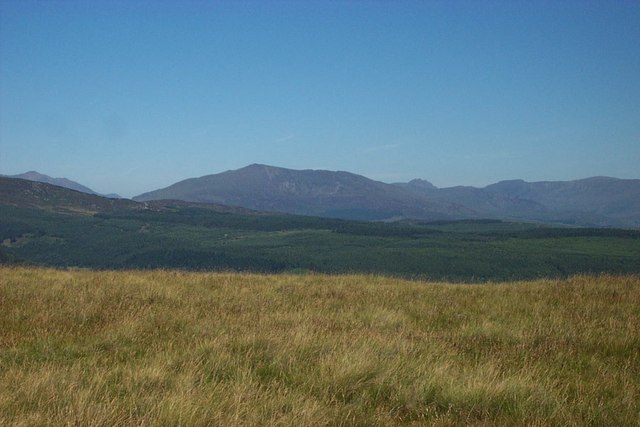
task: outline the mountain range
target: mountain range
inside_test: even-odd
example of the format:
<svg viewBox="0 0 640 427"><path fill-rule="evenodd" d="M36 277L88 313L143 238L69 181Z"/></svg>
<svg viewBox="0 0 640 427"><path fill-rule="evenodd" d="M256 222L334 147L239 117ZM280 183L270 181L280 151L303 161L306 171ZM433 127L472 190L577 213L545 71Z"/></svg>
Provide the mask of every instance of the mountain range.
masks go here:
<svg viewBox="0 0 640 427"><path fill-rule="evenodd" d="M611 227L640 227L640 180L594 177L572 181L526 182L522 180L503 181L481 188L462 186L438 188L427 181L418 179L405 183L387 184L348 172L319 170L295 170L256 164L239 169L181 181L168 187L133 197L137 201L172 199L202 203L214 203L244 207L249 209L362 220L398 220L407 219L430 220L474 218L491 218L507 220L530 221L582 226Z"/></svg>
<svg viewBox="0 0 640 427"><path fill-rule="evenodd" d="M522 180L503 181L481 188L462 186L438 189L417 185L413 181L404 186L435 201L444 201L461 204L482 217L499 219L536 221L569 225L604 227L640 227L640 180L629 180L606 177L592 177L584 179L569 181L526 182Z"/></svg>
<svg viewBox="0 0 640 427"><path fill-rule="evenodd" d="M348 172L320 170L295 170L256 164L239 169L180 181L170 186L134 197L136 209L146 206L154 207L162 200L215 205L216 210L241 208L259 211L278 212L345 219L390 221L417 220L497 219L515 221L527 221L577 226L639 228L640 224L640 180L594 177L571 181L526 182L522 180L503 181L481 188L465 186L438 188L428 181L417 179L404 183L387 184ZM36 172L14 175L15 183L27 179L34 182L42 182L75 190L71 193L63 193L53 188L22 184L11 184L3 178L0 195L5 200L19 200L19 204L39 203L53 208L98 211L116 206L87 187L64 178L52 178ZM76 191L93 195L92 199L78 198Z"/></svg>

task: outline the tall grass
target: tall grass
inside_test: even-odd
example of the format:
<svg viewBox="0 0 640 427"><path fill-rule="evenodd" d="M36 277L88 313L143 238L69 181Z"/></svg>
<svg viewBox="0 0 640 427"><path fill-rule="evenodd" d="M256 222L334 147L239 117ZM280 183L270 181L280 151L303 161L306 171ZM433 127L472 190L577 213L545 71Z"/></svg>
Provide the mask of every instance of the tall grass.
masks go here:
<svg viewBox="0 0 640 427"><path fill-rule="evenodd" d="M0 267L0 425L365 425L637 425L640 411L640 278L604 276L481 285L409 282L372 276L210 274L169 271L93 272Z"/></svg>

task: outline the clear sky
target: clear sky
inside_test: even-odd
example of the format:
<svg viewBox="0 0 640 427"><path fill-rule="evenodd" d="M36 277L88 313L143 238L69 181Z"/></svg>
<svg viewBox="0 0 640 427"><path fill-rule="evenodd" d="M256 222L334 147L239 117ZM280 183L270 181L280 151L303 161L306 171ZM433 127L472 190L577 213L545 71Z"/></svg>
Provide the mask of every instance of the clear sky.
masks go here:
<svg viewBox="0 0 640 427"><path fill-rule="evenodd" d="M440 187L456 185L483 186L502 179L565 180L600 175L640 179L640 1L342 1L237 2L189 1L0 1L0 174L14 174L34 170L56 177L67 177L100 192L133 196L184 179L260 163L297 169L347 170L389 183L424 177Z"/></svg>

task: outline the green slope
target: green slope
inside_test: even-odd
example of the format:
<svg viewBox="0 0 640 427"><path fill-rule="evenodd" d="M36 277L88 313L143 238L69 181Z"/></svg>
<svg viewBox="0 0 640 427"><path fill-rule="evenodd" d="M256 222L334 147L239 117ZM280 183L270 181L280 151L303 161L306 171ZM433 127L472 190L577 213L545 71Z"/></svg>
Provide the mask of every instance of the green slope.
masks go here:
<svg viewBox="0 0 640 427"><path fill-rule="evenodd" d="M92 216L63 214L39 209L6 207L0 207L0 240L7 255L26 262L41 265L101 268L180 268L198 270L231 270L273 272L308 270L329 273L363 272L412 277L442 278L469 281L556 276L590 272L640 273L640 232L624 230L543 228L535 225L495 222L461 222L415 225L366 223L282 215L228 213L199 208L176 208L172 211L131 210L104 212Z"/></svg>

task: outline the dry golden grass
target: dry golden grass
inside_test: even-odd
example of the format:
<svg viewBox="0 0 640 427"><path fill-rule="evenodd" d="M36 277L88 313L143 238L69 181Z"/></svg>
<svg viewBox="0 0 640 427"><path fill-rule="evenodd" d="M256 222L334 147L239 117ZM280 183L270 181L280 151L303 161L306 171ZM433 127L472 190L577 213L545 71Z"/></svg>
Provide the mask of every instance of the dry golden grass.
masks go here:
<svg viewBox="0 0 640 427"><path fill-rule="evenodd" d="M603 276L502 284L468 285L409 282L373 276L307 276L191 273L168 271L95 272L0 267L0 425L289 425L302 426L331 425L637 425L640 412L640 278Z"/></svg>

